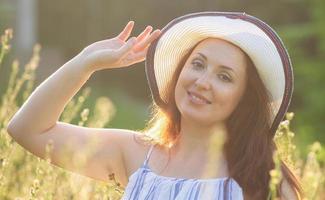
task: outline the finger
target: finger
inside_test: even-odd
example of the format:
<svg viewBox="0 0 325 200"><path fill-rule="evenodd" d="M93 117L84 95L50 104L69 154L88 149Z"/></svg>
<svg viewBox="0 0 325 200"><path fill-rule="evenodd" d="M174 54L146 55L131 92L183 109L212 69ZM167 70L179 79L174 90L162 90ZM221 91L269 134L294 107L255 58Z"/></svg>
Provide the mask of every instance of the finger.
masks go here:
<svg viewBox="0 0 325 200"><path fill-rule="evenodd" d="M134 21L129 21L127 25L125 26L123 30L117 37L118 38L122 40L123 41L125 41L130 35L134 26Z"/></svg>
<svg viewBox="0 0 325 200"><path fill-rule="evenodd" d="M148 46L147 48L144 48L146 49L142 51L134 54L131 56L130 60L132 60L132 63L136 63L141 62L145 60L146 54L148 50Z"/></svg>
<svg viewBox="0 0 325 200"><path fill-rule="evenodd" d="M118 54L121 57L125 57L123 56L127 55L128 52L131 51L136 42L136 38L135 37L131 37L126 43L117 50Z"/></svg>
<svg viewBox="0 0 325 200"><path fill-rule="evenodd" d="M139 34L137 38L137 42L139 42L146 38L150 33L152 30L153 29L152 26L147 26L144 31L140 34Z"/></svg>
<svg viewBox="0 0 325 200"><path fill-rule="evenodd" d="M134 49L135 52L143 50L145 48L150 45L150 43L156 39L161 33L162 32L158 29L156 30L148 37L143 41L136 45Z"/></svg>

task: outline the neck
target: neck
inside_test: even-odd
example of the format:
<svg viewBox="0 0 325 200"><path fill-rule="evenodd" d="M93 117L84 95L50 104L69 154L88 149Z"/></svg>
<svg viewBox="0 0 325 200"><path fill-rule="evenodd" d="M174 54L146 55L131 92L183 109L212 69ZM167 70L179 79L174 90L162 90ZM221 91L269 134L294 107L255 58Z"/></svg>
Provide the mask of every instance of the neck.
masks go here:
<svg viewBox="0 0 325 200"><path fill-rule="evenodd" d="M218 153L222 153L222 147L226 138L227 134L227 130L225 124L222 122L215 124L212 126L203 126L197 123L190 122L183 118L181 120L181 124L180 137L177 143L172 147L172 151L184 158L193 157L191 156L200 155L209 151L214 152L214 154Z"/></svg>

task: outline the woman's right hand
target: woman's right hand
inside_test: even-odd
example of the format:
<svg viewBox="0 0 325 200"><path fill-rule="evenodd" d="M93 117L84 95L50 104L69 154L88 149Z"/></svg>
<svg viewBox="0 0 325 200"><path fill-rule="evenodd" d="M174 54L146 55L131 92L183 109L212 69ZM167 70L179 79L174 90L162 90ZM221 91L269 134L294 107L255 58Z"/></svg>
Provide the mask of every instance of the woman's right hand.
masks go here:
<svg viewBox="0 0 325 200"><path fill-rule="evenodd" d="M134 21L129 21L123 30L116 37L109 39L96 42L88 46L81 51L77 56L85 66L93 71L98 71L98 70L114 68L126 67L136 63L141 62L145 60L146 53L150 44L160 35L161 31L158 29L150 34L152 30L152 26L148 26L136 37L132 37L128 39L132 30L134 25Z"/></svg>

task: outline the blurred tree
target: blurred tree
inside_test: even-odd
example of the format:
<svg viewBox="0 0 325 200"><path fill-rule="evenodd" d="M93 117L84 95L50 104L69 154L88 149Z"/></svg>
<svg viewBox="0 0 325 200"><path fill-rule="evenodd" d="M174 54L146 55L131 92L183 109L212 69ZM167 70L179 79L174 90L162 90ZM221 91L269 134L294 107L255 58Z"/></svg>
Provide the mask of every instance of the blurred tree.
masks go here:
<svg viewBox="0 0 325 200"><path fill-rule="evenodd" d="M297 146L302 147L318 139L321 143L325 142L323 119L325 119L325 94L322 81L325 77L324 59L325 47L325 29L324 25L325 15L325 2L321 0L278 0L274 1L258 0L178 0L174 1L146 0L131 1L123 0L95 0L91 1L85 0L55 1L43 0L38 2L38 41L43 47L44 51L50 48L65 56L60 60L62 64L82 50L86 46L95 41L113 37L120 31L130 19L136 22L132 35L137 35L147 25L151 25L155 28L162 28L171 20L184 14L201 11L230 11L245 12L261 19L272 26L282 39L291 57L295 76L294 94L289 110L296 113L296 120L293 121L292 128L297 134ZM105 70L94 74L88 83L99 93L110 96L112 89L128 92L128 97L136 98L148 104L151 100L144 69L144 62L126 69ZM9 0L5 0L0 2L0 18L15 23L10 20L15 7L8 7ZM40 69L52 67L57 68L61 66L51 63L42 55L43 63ZM5 21L1 20L0 26L4 26Z"/></svg>
<svg viewBox="0 0 325 200"><path fill-rule="evenodd" d="M305 146L315 140L318 140L324 143L325 139L324 133L325 105L324 101L325 97L324 83L323 82L325 75L324 61L325 45L325 29L324 25L325 15L325 2L321 0L305 1L305 9L308 13L308 20L292 24L287 24L280 28L280 34L284 36L284 40L288 43L290 53L292 58L295 76L295 84L294 95L292 105L292 109L298 114L293 124L298 134L297 137L297 142L301 145Z"/></svg>

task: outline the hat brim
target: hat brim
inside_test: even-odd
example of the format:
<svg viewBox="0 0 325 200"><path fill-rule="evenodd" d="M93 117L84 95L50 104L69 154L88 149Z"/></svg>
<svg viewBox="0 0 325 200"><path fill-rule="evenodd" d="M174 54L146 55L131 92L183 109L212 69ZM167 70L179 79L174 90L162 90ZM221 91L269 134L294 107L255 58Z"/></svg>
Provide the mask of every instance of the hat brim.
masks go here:
<svg viewBox="0 0 325 200"><path fill-rule="evenodd" d="M181 58L196 44L202 40L209 37L222 39L230 42L236 45L246 52L253 62L258 72L270 95L271 100L270 104L273 112L271 118L273 122L272 127L272 133L274 133L279 124L283 119L291 100L293 89L293 75L291 63L288 53L280 38L272 28L264 22L255 17L239 12L200 12L198 13L191 13L177 18L168 23L162 30L161 34L149 47L146 58L145 67L149 85L155 103L161 107L165 107L168 99L166 92L166 88Z"/></svg>

